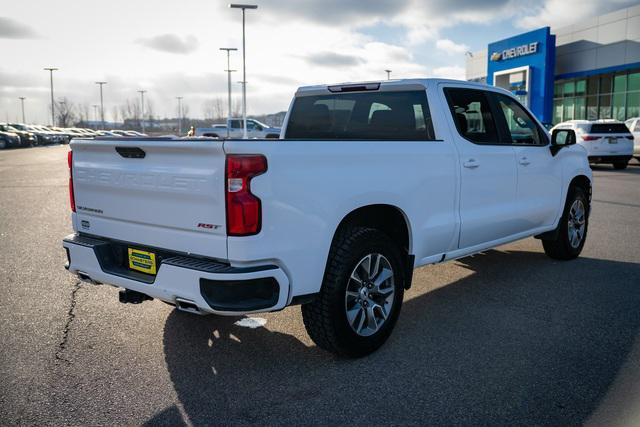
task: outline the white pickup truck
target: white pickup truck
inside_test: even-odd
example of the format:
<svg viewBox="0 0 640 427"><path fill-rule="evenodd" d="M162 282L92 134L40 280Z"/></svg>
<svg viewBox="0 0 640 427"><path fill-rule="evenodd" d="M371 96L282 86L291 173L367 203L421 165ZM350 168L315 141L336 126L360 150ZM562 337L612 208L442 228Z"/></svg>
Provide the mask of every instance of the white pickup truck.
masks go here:
<svg viewBox="0 0 640 427"><path fill-rule="evenodd" d="M209 128L195 128L195 136L200 136L216 138L242 138L244 130L243 127L243 122L241 118L233 118L227 120L226 124L214 124ZM275 127L271 127L254 119L247 119L247 137L250 139L262 138L275 139L279 138L282 129Z"/></svg>
<svg viewBox="0 0 640 427"><path fill-rule="evenodd" d="M88 282L119 286L121 302L138 303L155 297L189 313L235 315L278 310L301 303L305 326L312 339L323 349L355 358L369 353L381 346L390 334L401 310L404 290L410 288L413 268L460 258L519 239L537 235L550 258L566 260L578 257L586 241L593 178L584 148L577 144L573 129L558 130L549 135L539 122L506 91L476 83L433 79L300 87L291 105L280 140L185 140L143 138L74 140L69 154L71 207L74 233L64 239L69 270Z"/></svg>

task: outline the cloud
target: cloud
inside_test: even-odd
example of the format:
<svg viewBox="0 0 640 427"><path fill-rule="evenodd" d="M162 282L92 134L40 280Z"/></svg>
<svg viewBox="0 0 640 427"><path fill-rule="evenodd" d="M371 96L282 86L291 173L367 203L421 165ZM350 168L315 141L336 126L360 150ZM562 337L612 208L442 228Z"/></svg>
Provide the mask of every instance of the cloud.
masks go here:
<svg viewBox="0 0 640 427"><path fill-rule="evenodd" d="M365 63L366 61L362 58L357 56L342 54L327 51L325 52L314 53L305 57L306 61L313 65L332 67L336 67L353 66Z"/></svg>
<svg viewBox="0 0 640 427"><path fill-rule="evenodd" d="M458 66L444 66L442 67L434 68L432 71L432 75L435 77L460 80L465 80L465 68Z"/></svg>
<svg viewBox="0 0 640 427"><path fill-rule="evenodd" d="M192 34L183 38L174 34L163 34L148 38L144 38L136 40L137 43L152 49L167 53L180 54L188 54L194 52L198 47L198 41Z"/></svg>
<svg viewBox="0 0 640 427"><path fill-rule="evenodd" d="M30 39L37 38L38 34L32 29L28 26L10 18L4 17L0 17L0 38L17 39Z"/></svg>
<svg viewBox="0 0 640 427"><path fill-rule="evenodd" d="M561 27L573 24L584 19L604 14L630 6L638 2L631 0L610 0L605 2L596 0L546 0L539 6L533 9L533 14L523 16L514 23L517 27L525 29L531 29L544 26Z"/></svg>
<svg viewBox="0 0 640 427"><path fill-rule="evenodd" d="M436 41L436 48L443 51L449 55L461 54L469 51L469 46L465 44L458 44L453 41L449 39L440 39Z"/></svg>

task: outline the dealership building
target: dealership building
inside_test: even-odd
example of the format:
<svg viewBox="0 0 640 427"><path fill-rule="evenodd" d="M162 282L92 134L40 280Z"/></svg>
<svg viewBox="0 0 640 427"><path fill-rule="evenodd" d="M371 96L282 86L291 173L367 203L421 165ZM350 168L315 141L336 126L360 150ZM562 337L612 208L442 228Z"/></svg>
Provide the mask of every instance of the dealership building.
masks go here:
<svg viewBox="0 0 640 427"><path fill-rule="evenodd" d="M629 118L640 116L640 5L600 16L586 19L574 25L557 28L544 27L489 44L486 50L467 54L466 69L466 80L482 82L510 90L544 123L556 123L573 119L615 119L623 121Z"/></svg>

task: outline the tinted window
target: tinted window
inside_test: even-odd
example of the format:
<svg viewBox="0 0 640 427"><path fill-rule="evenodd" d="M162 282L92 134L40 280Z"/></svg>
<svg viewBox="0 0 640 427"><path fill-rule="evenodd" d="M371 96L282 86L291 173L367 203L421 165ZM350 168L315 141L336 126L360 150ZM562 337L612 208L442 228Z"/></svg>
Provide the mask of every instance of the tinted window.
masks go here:
<svg viewBox="0 0 640 427"><path fill-rule="evenodd" d="M310 139L354 139L377 140L431 140L435 139L425 91L401 91L399 92L364 92L299 97L295 99L287 127L285 138Z"/></svg>
<svg viewBox="0 0 640 427"><path fill-rule="evenodd" d="M625 124L621 123L593 123L591 127L590 133L604 134L609 133L629 133L629 131Z"/></svg>
<svg viewBox="0 0 640 427"><path fill-rule="evenodd" d="M497 143L498 139L496 131L495 123L487 96L483 91L470 89L447 88L445 91L450 108L459 133L464 137L474 142L483 143Z"/></svg>
<svg viewBox="0 0 640 427"><path fill-rule="evenodd" d="M231 128L236 129L241 128L241 121L239 120L231 120L230 125L231 123Z"/></svg>
<svg viewBox="0 0 640 427"><path fill-rule="evenodd" d="M546 140L542 140L537 126L529 114L513 99L503 95L495 94L497 101L506 123L509 137L511 138L511 143L523 145L546 145Z"/></svg>

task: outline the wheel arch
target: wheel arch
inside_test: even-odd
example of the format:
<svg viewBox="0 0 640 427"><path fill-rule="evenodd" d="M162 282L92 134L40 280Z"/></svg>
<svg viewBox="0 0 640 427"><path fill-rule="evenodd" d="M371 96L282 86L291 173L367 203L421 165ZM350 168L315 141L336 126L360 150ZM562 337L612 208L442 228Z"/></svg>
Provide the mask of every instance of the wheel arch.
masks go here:
<svg viewBox="0 0 640 427"><path fill-rule="evenodd" d="M405 267L404 274L405 288L408 289L411 285L411 280L415 258L412 254L412 244L410 223L406 214L403 210L396 206L387 204L371 204L354 209L343 217L335 229L330 246L333 246L339 233L347 227L368 227L377 229L389 236L394 241L398 244L404 256L404 260ZM327 266L329 260L327 256Z"/></svg>

